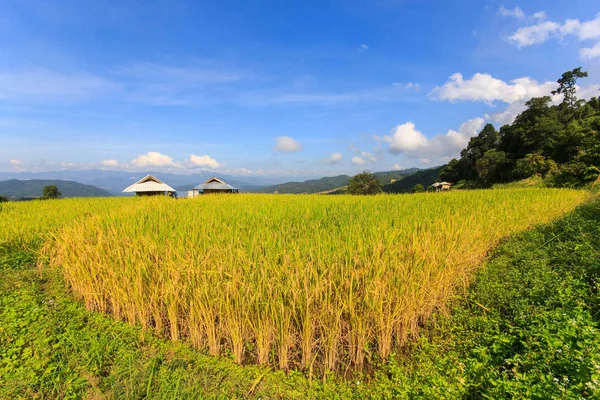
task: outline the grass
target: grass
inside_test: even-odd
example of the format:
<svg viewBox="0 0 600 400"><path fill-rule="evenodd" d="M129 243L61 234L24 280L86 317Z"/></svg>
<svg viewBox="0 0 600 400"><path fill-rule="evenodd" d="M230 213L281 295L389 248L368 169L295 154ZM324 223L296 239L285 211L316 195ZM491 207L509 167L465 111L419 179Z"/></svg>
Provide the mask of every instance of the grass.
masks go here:
<svg viewBox="0 0 600 400"><path fill-rule="evenodd" d="M436 309L443 308L458 287L465 287L473 269L500 238L552 219L575 207L589 195L580 191L530 189L526 190L462 192L408 196L349 197L248 195L232 196L208 196L188 201L174 202L169 198L142 199L101 214L80 219L60 230L47 244L45 252L52 266L63 269L67 284L88 309L104 313L177 341L184 340L214 356L231 355L236 363L253 363L309 371L334 370L343 373L350 369L364 370L400 349Z"/></svg>
<svg viewBox="0 0 600 400"><path fill-rule="evenodd" d="M600 317L600 202L596 200L561 219L506 240L492 252L486 265L478 269L468 290L458 292L448 307L448 313L436 312L414 338L371 374L347 380L328 375L326 381L293 371L286 373L266 367L234 364L232 356L212 357L187 345L164 340L135 326L114 320L102 314L89 312L69 294L60 270L45 270L41 276L34 267L35 254L12 247L0 251L0 265L4 267L0 282L0 398L248 398L595 398L600 397L600 334L598 330Z"/></svg>
<svg viewBox="0 0 600 400"><path fill-rule="evenodd" d="M538 188L546 186L543 179L541 176L533 175L531 177L517 181L512 182L508 183L500 183L492 185L492 189L502 189L523 188L531 188L536 187Z"/></svg>

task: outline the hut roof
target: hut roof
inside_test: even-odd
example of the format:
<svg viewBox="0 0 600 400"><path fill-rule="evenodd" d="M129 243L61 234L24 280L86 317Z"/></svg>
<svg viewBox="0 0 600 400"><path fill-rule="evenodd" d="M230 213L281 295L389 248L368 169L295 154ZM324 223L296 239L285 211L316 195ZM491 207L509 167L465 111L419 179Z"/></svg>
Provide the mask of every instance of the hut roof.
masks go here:
<svg viewBox="0 0 600 400"><path fill-rule="evenodd" d="M236 192L237 188L236 188L228 184L222 180L216 177L212 177L203 183L194 187L193 190L232 190Z"/></svg>
<svg viewBox="0 0 600 400"><path fill-rule="evenodd" d="M448 185L451 185L451 183L444 181L442 182L437 182L431 185L432 187L436 187Z"/></svg>
<svg viewBox="0 0 600 400"><path fill-rule="evenodd" d="M175 192L175 189L174 189L157 178L151 175L148 175L123 190L124 193L139 192Z"/></svg>

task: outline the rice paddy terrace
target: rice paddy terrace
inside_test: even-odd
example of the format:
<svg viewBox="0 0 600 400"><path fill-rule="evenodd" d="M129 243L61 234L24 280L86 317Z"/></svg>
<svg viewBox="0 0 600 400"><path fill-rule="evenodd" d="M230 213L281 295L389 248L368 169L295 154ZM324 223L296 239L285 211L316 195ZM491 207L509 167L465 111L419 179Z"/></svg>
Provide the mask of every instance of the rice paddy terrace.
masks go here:
<svg viewBox="0 0 600 400"><path fill-rule="evenodd" d="M88 308L143 327L175 341L184 340L213 355L230 354L237 363L255 363L282 368L339 370L351 366L359 367L385 358L404 344L436 309L443 309L455 291L468 285L469 277L488 252L503 237L554 219L582 203L590 194L579 190L516 189L409 195L382 195L377 197L266 195L210 196L178 201L168 198L86 199L4 204L0 224L0 242L4 246L41 248L42 266L61 270L74 296Z"/></svg>

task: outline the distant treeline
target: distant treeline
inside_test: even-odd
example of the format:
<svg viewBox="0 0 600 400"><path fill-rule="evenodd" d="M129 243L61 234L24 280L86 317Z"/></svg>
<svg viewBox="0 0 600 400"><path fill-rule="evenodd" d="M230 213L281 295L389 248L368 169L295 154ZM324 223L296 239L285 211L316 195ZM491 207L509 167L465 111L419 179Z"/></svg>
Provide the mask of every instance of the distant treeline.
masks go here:
<svg viewBox="0 0 600 400"><path fill-rule="evenodd" d="M477 136L470 139L468 145L461 153L460 159L452 159L442 170L438 178L452 182L464 180L486 187L494 183L507 182L527 178L534 175L541 176L548 186L567 187L581 186L598 179L600 162L600 98L594 97L587 101L576 98L576 85L577 79L589 76L580 67L563 74L553 95L563 94L562 104L550 106L551 96L533 98L526 103L527 109L517 116L512 124L502 126L498 132L492 124L487 124Z"/></svg>

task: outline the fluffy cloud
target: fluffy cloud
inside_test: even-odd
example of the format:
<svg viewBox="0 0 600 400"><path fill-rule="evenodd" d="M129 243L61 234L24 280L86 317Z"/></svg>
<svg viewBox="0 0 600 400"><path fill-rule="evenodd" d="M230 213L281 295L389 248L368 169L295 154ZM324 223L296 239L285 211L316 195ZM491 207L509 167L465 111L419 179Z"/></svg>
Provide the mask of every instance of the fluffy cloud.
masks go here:
<svg viewBox="0 0 600 400"><path fill-rule="evenodd" d="M340 163L342 161L343 157L342 153L336 152L330 155L327 160L327 164L331 165L335 165Z"/></svg>
<svg viewBox="0 0 600 400"><path fill-rule="evenodd" d="M466 146L470 138L478 134L485 124L484 118L474 118L463 123L458 130L450 130L445 134L437 135L430 139L417 130L415 126L411 121L398 126L391 131L392 135L383 137L382 140L389 144L388 151L394 154L398 154L403 153L413 157L420 157L419 162L424 165L432 163L431 157L440 160L455 156Z"/></svg>
<svg viewBox="0 0 600 400"><path fill-rule="evenodd" d="M545 20L545 13L540 12L533 15L540 21L535 24L518 28L514 33L507 38L507 40L514 43L520 48L542 43L552 37L561 38L567 35L575 35L579 40L600 39L600 13L593 19L581 22L579 19L568 19L561 23L553 21ZM599 44L591 48L582 49L580 53L582 59L587 59L597 57L597 52L593 49L600 46Z"/></svg>
<svg viewBox="0 0 600 400"><path fill-rule="evenodd" d="M501 101L509 104L533 97L549 94L557 85L553 82L544 82L540 83L529 77L523 77L507 82L501 80L493 77L489 74L479 73L474 74L471 78L465 80L461 73L455 73L450 77L448 82L441 86L435 87L432 91L430 95L441 100L456 101L466 100L467 101L483 101L489 103L496 101Z"/></svg>
<svg viewBox="0 0 600 400"><path fill-rule="evenodd" d="M10 160L9 161L9 162L13 167L17 169L21 167L23 165L23 161L14 159Z"/></svg>
<svg viewBox="0 0 600 400"><path fill-rule="evenodd" d="M411 122L408 122L397 126L390 131L391 135L383 137L383 141L389 144L389 151L394 154L398 154L406 152L413 152L427 146L427 138L419 131L415 128L415 124Z"/></svg>
<svg viewBox="0 0 600 400"><path fill-rule="evenodd" d="M560 24L550 21L543 21L533 25L519 28L515 33L508 37L508 40L516 43L518 47L524 47L544 42L553 34L554 34L560 30Z"/></svg>
<svg viewBox="0 0 600 400"><path fill-rule="evenodd" d="M207 155L199 156L192 154L190 157L190 161L194 166L201 167L219 168L220 167L220 163L218 162L213 158Z"/></svg>
<svg viewBox="0 0 600 400"><path fill-rule="evenodd" d="M503 16L507 16L512 17L519 19L523 19L525 17L525 13L523 11L520 7L516 6L513 10L507 9L503 6L500 6L498 13Z"/></svg>
<svg viewBox="0 0 600 400"><path fill-rule="evenodd" d="M100 161L100 164L105 167L115 168L119 166L119 162L117 160L113 159L106 159L108 160L104 160Z"/></svg>
<svg viewBox="0 0 600 400"><path fill-rule="evenodd" d="M594 47L580 49L580 58L584 60L589 60L595 58L600 57L600 41L593 46Z"/></svg>
<svg viewBox="0 0 600 400"><path fill-rule="evenodd" d="M138 157L134 159L130 162L131 166L136 168L157 167L179 167L180 164L174 162L172 157L158 152L152 152L152 151L145 154L138 155Z"/></svg>
<svg viewBox="0 0 600 400"><path fill-rule="evenodd" d="M360 157L356 156L353 156L351 161L353 165L364 165L366 163L365 160Z"/></svg>
<svg viewBox="0 0 600 400"><path fill-rule="evenodd" d="M302 146L299 142L292 138L288 136L281 136L276 138L276 142L273 149L278 152L288 153L297 152L301 150Z"/></svg>

